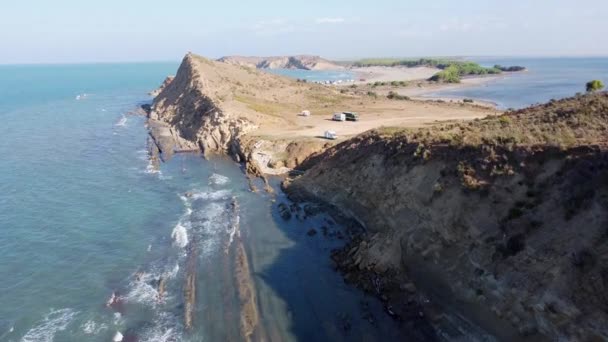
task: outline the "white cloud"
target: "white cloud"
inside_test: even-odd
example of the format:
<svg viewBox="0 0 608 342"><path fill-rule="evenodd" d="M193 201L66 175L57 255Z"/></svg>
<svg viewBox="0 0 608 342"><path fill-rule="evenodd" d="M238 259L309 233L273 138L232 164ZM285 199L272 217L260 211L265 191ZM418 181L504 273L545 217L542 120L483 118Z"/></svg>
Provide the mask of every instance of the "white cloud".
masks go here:
<svg viewBox="0 0 608 342"><path fill-rule="evenodd" d="M317 24L337 24L342 23L346 21L344 18L338 17L324 17L322 18L317 18L316 21Z"/></svg>

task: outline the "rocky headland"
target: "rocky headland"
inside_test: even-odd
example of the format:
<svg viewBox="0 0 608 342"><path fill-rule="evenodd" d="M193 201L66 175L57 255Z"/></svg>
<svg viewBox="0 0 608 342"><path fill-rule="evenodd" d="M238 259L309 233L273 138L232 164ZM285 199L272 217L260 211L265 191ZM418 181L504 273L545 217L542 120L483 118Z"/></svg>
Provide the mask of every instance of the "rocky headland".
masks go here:
<svg viewBox="0 0 608 342"><path fill-rule="evenodd" d="M207 156L218 153L232 155L252 175L282 174L296 168L304 174L286 180L283 187L293 200L318 201L357 221L367 232L333 255L337 266L347 280L378 296L385 304L388 315L405 323L425 315L445 339L461 337L458 331L440 330L456 320L471 323L501 340L602 340L608 338L608 258L608 93L589 94L503 114L492 109L466 104L435 103L374 97L350 87L347 91L315 84L307 84L261 72L246 64L213 61L188 53L173 80L162 88L149 111L149 124L156 151L163 159L178 151L200 151ZM335 142L315 137L332 122L326 118L333 112L353 108L377 119L342 128L351 134ZM296 115L305 108L321 115L303 119ZM438 306L424 306L420 294L427 294Z"/></svg>
<svg viewBox="0 0 608 342"><path fill-rule="evenodd" d="M304 55L297 55L295 56L283 56L261 57L233 56L227 56L219 58L218 61L231 64L261 69L291 69L314 70L336 70L343 69L344 67L333 62L318 56Z"/></svg>

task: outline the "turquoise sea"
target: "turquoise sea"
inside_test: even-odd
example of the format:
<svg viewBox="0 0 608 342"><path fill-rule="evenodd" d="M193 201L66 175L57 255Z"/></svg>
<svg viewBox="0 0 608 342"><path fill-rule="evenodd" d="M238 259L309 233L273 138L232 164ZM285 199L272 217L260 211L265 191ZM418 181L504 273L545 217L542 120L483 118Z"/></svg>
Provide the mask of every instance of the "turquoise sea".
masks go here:
<svg viewBox="0 0 608 342"><path fill-rule="evenodd" d="M512 66L517 65L526 67L528 71L515 73L505 73L501 76L491 81L478 86L436 92L427 96L452 97L460 98L464 97L495 102L501 109L514 108L521 108L535 104L546 102L550 100L573 96L578 92L585 92L585 82L596 79L602 80L604 84L608 84L608 57L551 58L473 57L466 59L475 61L484 66L490 67L498 64L504 66Z"/></svg>
<svg viewBox="0 0 608 342"><path fill-rule="evenodd" d="M126 341L239 341L239 309L234 270L234 245L242 242L246 249L258 304L260 326L270 340L395 340L398 330L395 322L381 318L370 324L369 315L384 315L381 303L346 284L331 266L330 251L344 243L339 237L344 227L322 213L303 219L283 220L277 212L278 204L289 203L283 194L252 193L241 167L229 159L205 160L197 155L178 155L156 172L149 165L146 147L148 136L143 117L129 113L151 100L147 92L157 87L166 75L176 73L177 63L158 64L127 64L0 66L0 246L0 341L110 341L119 331ZM189 244L196 244L196 300L193 329L184 329L184 286ZM158 286L161 277L165 282L165 292L159 296ZM105 305L114 293L118 300L110 306ZM319 233L308 237L311 227ZM325 225L329 235L320 233Z"/></svg>

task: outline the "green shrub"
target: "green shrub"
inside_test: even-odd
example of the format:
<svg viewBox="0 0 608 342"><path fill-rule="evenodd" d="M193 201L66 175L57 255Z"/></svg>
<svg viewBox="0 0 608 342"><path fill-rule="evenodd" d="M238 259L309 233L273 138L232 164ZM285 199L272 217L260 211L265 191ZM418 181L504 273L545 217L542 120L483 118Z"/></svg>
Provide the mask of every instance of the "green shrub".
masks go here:
<svg viewBox="0 0 608 342"><path fill-rule="evenodd" d="M598 91L604 88L604 84L599 80L593 80L586 83L586 90L587 92L591 92Z"/></svg>
<svg viewBox="0 0 608 342"><path fill-rule="evenodd" d="M372 91L368 91L367 94L368 96L372 97L377 98L377 93L376 93Z"/></svg>

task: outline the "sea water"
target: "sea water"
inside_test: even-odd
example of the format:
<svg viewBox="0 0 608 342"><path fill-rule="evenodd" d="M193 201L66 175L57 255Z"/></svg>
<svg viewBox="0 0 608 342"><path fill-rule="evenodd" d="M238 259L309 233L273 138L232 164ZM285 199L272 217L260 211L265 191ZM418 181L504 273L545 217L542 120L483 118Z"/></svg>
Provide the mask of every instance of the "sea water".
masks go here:
<svg viewBox="0 0 608 342"><path fill-rule="evenodd" d="M311 70L289 69L266 69L266 73L267 72L284 76L296 79L306 80L308 82L335 82L340 81L344 82L356 79L356 74L346 69L340 70Z"/></svg>
<svg viewBox="0 0 608 342"><path fill-rule="evenodd" d="M333 219L321 213L305 219L282 220L276 209L280 203L291 204L278 189L278 180L273 181L277 193L252 192L240 166L226 158L204 159L197 155L179 154L156 170L148 161L146 119L132 112L152 99L146 94L179 67L176 63L157 64L127 64L0 66L0 278L0 341L110 341L119 331L126 340L151 341L202 341L240 340L240 306L235 280L234 247L241 242L246 252L259 314L259 325L272 340L394 340L398 333L398 323L386 318L381 303L346 284L330 265L330 251L345 244L342 239L322 236L320 228ZM191 251L195 250L196 295L193 328L184 328L184 285ZM374 324L362 312L362 307L376 316ZM306 233L313 227L320 232L313 237ZM330 231L344 229L334 221ZM159 294L161 278L165 291Z"/></svg>
<svg viewBox="0 0 608 342"><path fill-rule="evenodd" d="M492 79L479 85L435 92L426 96L465 98L472 98L494 102L502 109L514 108L518 109L535 104L546 102L550 100L573 96L577 93L585 93L585 83L591 80L599 79L608 85L608 58L604 57L584 58L518 58L497 57L493 58L467 58L487 67L491 67L497 64L504 66L525 66L528 71L512 73L504 73L500 76Z"/></svg>

